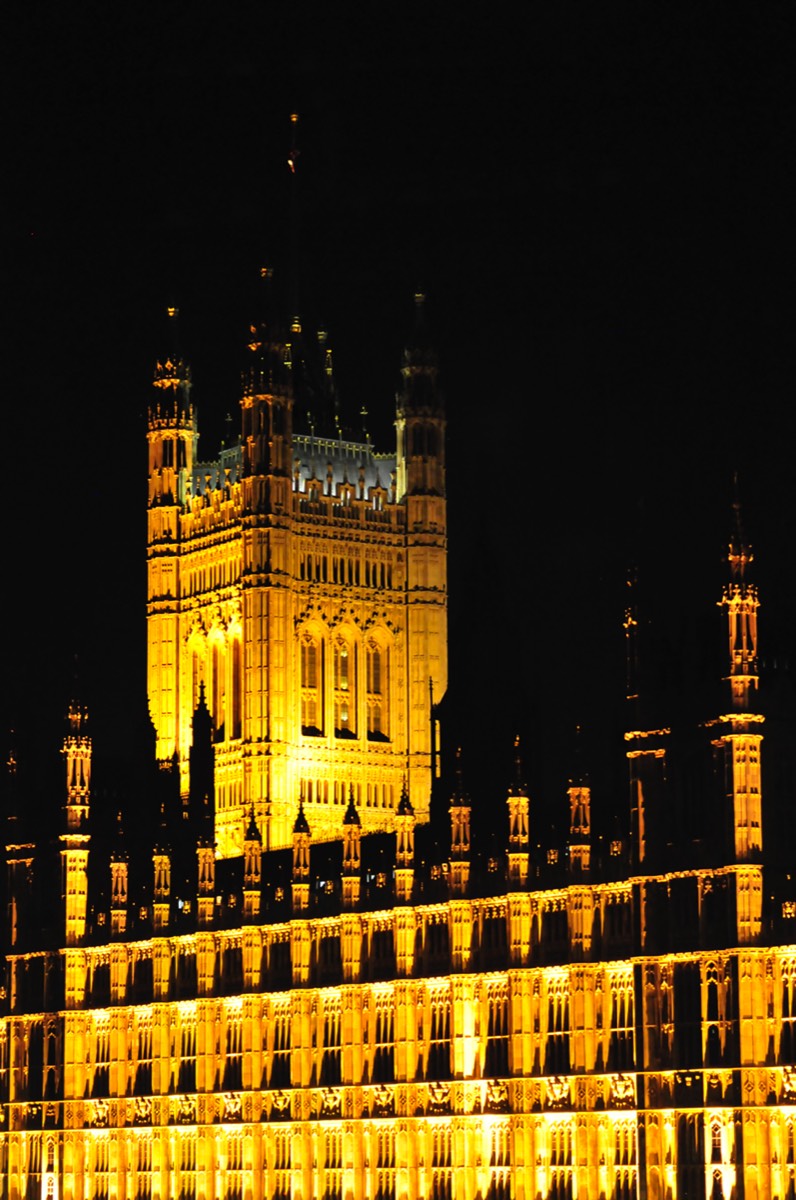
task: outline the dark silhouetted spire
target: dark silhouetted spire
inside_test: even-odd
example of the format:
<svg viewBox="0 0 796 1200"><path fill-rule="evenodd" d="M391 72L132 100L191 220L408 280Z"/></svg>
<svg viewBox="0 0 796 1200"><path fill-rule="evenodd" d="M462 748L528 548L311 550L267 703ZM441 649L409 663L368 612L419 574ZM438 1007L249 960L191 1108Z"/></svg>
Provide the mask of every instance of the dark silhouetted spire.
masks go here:
<svg viewBox="0 0 796 1200"><path fill-rule="evenodd" d="M403 776L401 794L397 810L398 815L414 815L414 810L409 799L407 779L406 775Z"/></svg>
<svg viewBox="0 0 796 1200"><path fill-rule="evenodd" d="M354 798L353 784L350 789L348 804L344 817L343 824L348 826L353 825L361 826L361 822Z"/></svg>
<svg viewBox="0 0 796 1200"><path fill-rule="evenodd" d="M299 807L293 829L293 834L310 834L310 828L304 811L303 796L299 801Z"/></svg>

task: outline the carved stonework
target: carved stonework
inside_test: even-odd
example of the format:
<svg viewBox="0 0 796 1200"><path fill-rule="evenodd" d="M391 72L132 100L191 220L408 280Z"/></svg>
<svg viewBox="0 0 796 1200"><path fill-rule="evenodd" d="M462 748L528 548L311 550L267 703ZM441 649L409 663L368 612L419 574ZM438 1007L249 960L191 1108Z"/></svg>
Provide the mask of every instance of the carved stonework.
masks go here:
<svg viewBox="0 0 796 1200"><path fill-rule="evenodd" d="M484 1111L490 1113L505 1113L509 1111L509 1099L508 1088L505 1082L497 1080L487 1082L486 1097L484 1103Z"/></svg>
<svg viewBox="0 0 796 1200"><path fill-rule="evenodd" d="M266 1104L263 1107L263 1119L286 1120L290 1118L290 1096L286 1093L280 1090L273 1093L271 1099L270 1114L267 1110Z"/></svg>
<svg viewBox="0 0 796 1200"><path fill-rule="evenodd" d="M558 1110L570 1107L570 1090L569 1081L558 1076L546 1080L546 1105L549 1109Z"/></svg>
<svg viewBox="0 0 796 1200"><path fill-rule="evenodd" d="M98 1099L92 1102L90 1113L90 1124L95 1128L107 1128L109 1123L109 1107L107 1102L103 1099Z"/></svg>
<svg viewBox="0 0 796 1200"><path fill-rule="evenodd" d="M626 1109L635 1107L635 1086L634 1081L628 1074L618 1074L611 1077L610 1102L612 1108Z"/></svg>
<svg viewBox="0 0 796 1200"><path fill-rule="evenodd" d="M428 1085L429 1103L429 1108L428 1110L430 1114L438 1114L450 1112L451 1090L449 1085L435 1082Z"/></svg>

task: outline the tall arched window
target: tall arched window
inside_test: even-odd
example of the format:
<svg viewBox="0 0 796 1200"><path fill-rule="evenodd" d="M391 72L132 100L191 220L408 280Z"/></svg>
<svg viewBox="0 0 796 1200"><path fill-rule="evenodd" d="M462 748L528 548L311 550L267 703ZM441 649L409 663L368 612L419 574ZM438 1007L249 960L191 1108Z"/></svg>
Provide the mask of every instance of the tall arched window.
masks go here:
<svg viewBox="0 0 796 1200"><path fill-rule="evenodd" d="M372 637L368 642L366 649L367 733L370 740L389 740L388 711L388 650Z"/></svg>
<svg viewBox="0 0 796 1200"><path fill-rule="evenodd" d="M356 646L343 635L335 640L333 658L334 704L334 723L335 735L339 737L356 737L357 677Z"/></svg>
<svg viewBox="0 0 796 1200"><path fill-rule="evenodd" d="M222 636L218 634L212 637L211 664L211 694L209 698L215 737L217 741L225 736L226 671L226 659L225 648Z"/></svg>
<svg viewBox="0 0 796 1200"><path fill-rule="evenodd" d="M188 645L188 650L190 666L191 702L189 721L199 702L201 687L206 679L206 643L204 635L200 629L196 628L191 634ZM205 691L206 701L210 699Z"/></svg>
<svg viewBox="0 0 796 1200"><path fill-rule="evenodd" d="M242 647L241 638L238 634L232 636L230 646L231 672L230 734L230 738L240 738L242 734Z"/></svg>
<svg viewBox="0 0 796 1200"><path fill-rule="evenodd" d="M316 736L322 735L324 730L323 689L323 640L318 636L307 631L301 637L301 719L302 731L305 735Z"/></svg>

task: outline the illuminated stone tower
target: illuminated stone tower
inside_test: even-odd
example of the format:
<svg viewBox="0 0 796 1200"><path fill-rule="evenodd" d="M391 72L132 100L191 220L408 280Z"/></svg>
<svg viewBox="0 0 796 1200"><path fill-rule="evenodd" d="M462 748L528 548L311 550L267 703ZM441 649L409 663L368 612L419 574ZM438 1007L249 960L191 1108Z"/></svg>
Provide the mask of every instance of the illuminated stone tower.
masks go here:
<svg viewBox="0 0 796 1200"><path fill-rule="evenodd" d="M68 707L67 730L62 749L66 771L66 790L63 829L59 839L62 873L62 897L64 905L66 946L79 945L85 935L87 910L88 866L90 836L88 829L91 771L91 741L85 730L87 719L86 709L73 701Z"/></svg>
<svg viewBox="0 0 796 1200"><path fill-rule="evenodd" d="M730 578L719 603L726 611L728 626L729 669L727 679L729 686L729 710L714 722L713 745L724 798L725 830L729 827L728 848L736 879L736 905L737 937L741 944L755 942L761 933L762 903L762 801L761 752L763 715L754 711L758 685L758 649L757 614L759 603L756 585L748 581L748 570L754 558L742 532L739 503L735 502L735 531L728 550Z"/></svg>
<svg viewBox="0 0 796 1200"><path fill-rule="evenodd" d="M306 386L308 351L298 318L285 333L276 326L252 327L243 393L241 437L211 462L198 461L196 416L190 400L190 372L176 354L155 370L156 400L149 412L148 631L148 690L159 760L165 765L177 754L183 796L188 793L192 719L203 689L213 726L216 852L220 857L239 856L252 812L265 849L290 846L300 794L315 840L339 836L351 786L364 831L392 830L404 775L417 821L428 820L434 738L433 711L447 687L447 627L444 414L437 382L437 364L423 334L423 297L416 297L416 332L405 352L396 409L397 446L393 453L376 453L367 435L359 442L343 438L336 406L330 418L331 352L320 338L321 376L327 404Z"/></svg>

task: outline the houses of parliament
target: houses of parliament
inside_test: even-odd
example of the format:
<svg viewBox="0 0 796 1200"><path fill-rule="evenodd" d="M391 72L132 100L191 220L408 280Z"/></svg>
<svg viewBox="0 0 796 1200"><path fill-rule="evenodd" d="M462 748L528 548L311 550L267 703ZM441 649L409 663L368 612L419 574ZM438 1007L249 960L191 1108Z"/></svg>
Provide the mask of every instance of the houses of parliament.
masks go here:
<svg viewBox="0 0 796 1200"><path fill-rule="evenodd" d="M679 756L676 726L648 719L636 683L643 624L632 597L624 618L628 662L627 819L610 843L594 838L590 779L580 767L561 780L568 827L559 842L546 842L516 745L503 806L489 815L491 839L475 838L465 759L442 774L436 716L447 686L445 419L436 366L417 298L418 322L402 361L393 446L378 453L364 429L350 436L339 417L327 341L307 339L300 322L251 327L239 436L202 462L188 368L176 351L159 362L148 416L147 611L151 765L134 807L110 821L92 791L91 720L77 692L68 702L56 822L42 821L11 754L4 778L3 978L0 996L0 1197L4 1200L652 1200L793 1200L796 1195L796 895L780 849L790 833L764 801L765 708L758 687L758 602L750 550L738 519L730 541L723 594L693 599L720 608L725 643L721 701L694 734L698 755ZM676 821L682 762L695 770L688 801L709 819L710 839L683 839Z"/></svg>

